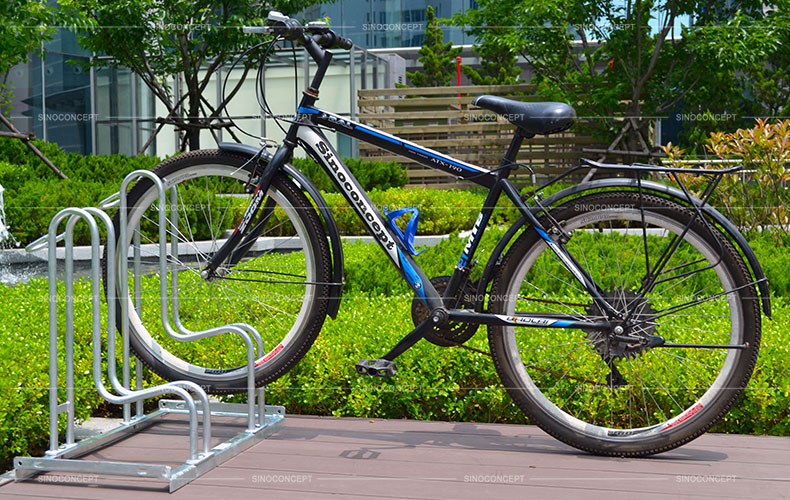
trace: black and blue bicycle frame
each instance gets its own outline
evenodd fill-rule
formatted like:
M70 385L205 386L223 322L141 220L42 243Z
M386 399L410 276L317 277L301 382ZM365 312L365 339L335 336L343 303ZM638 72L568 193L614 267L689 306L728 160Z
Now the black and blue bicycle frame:
M498 169L492 171L470 164L315 107L320 85L332 54L308 42L305 48L319 64L310 86L305 90L295 118L291 123L283 142L258 177L256 190L240 224L228 240L209 260L203 274L210 278L238 247L243 248L245 233L255 219L273 177L291 157L298 144L326 171L406 281L431 312L428 318L383 358L392 360L420 339L425 331L437 324L455 321L468 323L560 328L585 328L609 330L614 327L611 321L579 321L579 316L547 313L517 314L510 316L447 308L450 300L469 277L475 253L498 200L504 192L540 236L589 293L595 303L617 320L622 320L622 315L603 298L599 287L560 242L553 239L521 198L520 193L508 180L511 171L516 168L515 158L525 136L518 128ZM398 238L320 129L327 128L416 161L424 165L486 187L489 191L443 296L439 294L409 252L405 244Z

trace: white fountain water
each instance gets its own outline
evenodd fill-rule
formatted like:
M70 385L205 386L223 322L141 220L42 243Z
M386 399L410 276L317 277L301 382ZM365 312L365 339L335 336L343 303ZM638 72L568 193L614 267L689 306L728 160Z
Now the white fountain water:
M4 210L4 205L3 196L4 188L0 184L0 245L3 245L4 242L11 237L8 226L6 220L6 216Z
M19 273L11 270L11 265L10 252L19 245L11 232L9 223L4 210L4 203L3 196L4 188L0 184L0 283L12 285L21 281L24 281L29 278L25 273Z

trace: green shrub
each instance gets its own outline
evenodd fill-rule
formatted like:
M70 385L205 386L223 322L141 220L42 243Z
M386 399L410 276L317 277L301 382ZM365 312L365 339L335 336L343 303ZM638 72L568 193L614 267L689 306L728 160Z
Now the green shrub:
M3 319L0 325L2 340L0 344L0 356L4 360L0 365L0 465L5 469L9 468L10 460L16 455L41 454L48 444L48 399L49 395L48 358L48 291L46 279L35 279L28 284L11 287L0 285L0 296L4 306ZM90 289L87 283L76 283L74 296L82 300L74 300L76 324L75 329L75 380L76 418L86 419L102 400L92 388L90 327L91 321L89 299ZM65 367L61 356L59 378L62 387L65 380ZM59 319L59 331L64 331L63 315ZM65 429L65 417L60 417L61 429Z
M373 189L385 190L392 187L403 187L408 181L405 169L399 163L391 162L366 161L352 158L344 158L343 161L366 192ZM311 159L307 158L294 158L292 164L304 173L321 191L330 192L339 192L324 170Z
M76 179L69 182L51 178L27 181L19 187L6 188L5 205L6 214L13 234L18 242L27 243L46 233L51 219L61 209L73 206L92 206L113 192L106 184L99 181L80 180ZM87 227L81 224L75 228L75 241L79 244L87 244L89 239Z
M446 234L458 230L471 229L483 203L484 197L467 191L454 191L411 189L393 189L383 191L374 190L368 193L372 201L382 212L404 207L416 207L421 211L417 234ZM367 230L358 216L341 194L327 193L325 197L342 232L350 235L367 234ZM409 216L404 216L401 228Z
M711 197L710 203L720 209L725 216L743 230L753 234L762 229L774 234L777 243L790 236L790 196L786 187L790 179L790 119L772 124L759 118L752 129L739 129L732 133L712 132L705 144L706 149L720 159L736 159L747 171L742 174L724 175L717 189ZM671 144L661 148L668 154L670 166L685 166L682 156L685 151ZM710 178L688 175L683 175L683 180L699 194L707 184Z
M150 170L160 162L159 158L149 156L131 157L120 155L86 155L64 152L55 144L37 140L32 142L60 169L72 180L99 182L117 186L126 174L137 169ZM12 165L0 167L0 182L8 189L33 180L58 179L48 167L19 140L0 139L0 163L4 162ZM92 204L100 200L93 200Z
M35 145L60 169L69 177L70 181L64 181L56 177L50 169L19 140L0 139L0 182L6 190L5 197L6 214L16 241L26 244L46 233L51 218L61 209L73 206L81 207L94 206L102 199L118 190L121 181L125 175L137 169L149 170L160 162L157 158L144 156L138 157L87 155L63 152L57 145L35 140ZM88 244L88 233L85 225L78 225L74 240L79 244Z
M790 247L790 237L785 237L781 246L777 247L775 236L765 232L750 235L749 242L757 257L769 282L771 295L778 298L786 298L790 297L790 273L787 272L790 268L790 251L786 250Z

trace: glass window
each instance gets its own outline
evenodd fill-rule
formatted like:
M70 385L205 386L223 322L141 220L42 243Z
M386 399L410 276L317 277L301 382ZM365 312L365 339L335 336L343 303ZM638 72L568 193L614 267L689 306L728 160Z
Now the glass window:
M131 71L125 68L107 67L96 70L96 114L97 154L113 154L136 155L137 151L132 142L132 99L131 86L132 82Z
M45 82L45 120L47 129L46 140L57 144L65 151L87 154L91 152L90 72L80 65L78 61L87 61L87 57L82 57L54 52L48 52L44 60Z

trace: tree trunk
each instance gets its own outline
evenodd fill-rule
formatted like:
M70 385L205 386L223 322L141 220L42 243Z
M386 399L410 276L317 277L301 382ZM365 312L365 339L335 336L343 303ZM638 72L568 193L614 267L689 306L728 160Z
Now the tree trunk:
M628 151L644 151L639 137L644 126L640 118L641 112L641 107L640 103L641 93L638 88L633 90L632 97L632 101L626 112L626 120L631 119L632 126L624 138L624 149ZM644 156L627 154L624 158L624 161L629 164L646 160ZM634 122L639 125L638 129L633 127Z
M190 90L189 105L189 111L187 119L187 123L193 125L197 125L199 121L200 102L199 91L195 90L194 92ZM188 127L186 131L189 150L194 151L200 149L200 128L194 126L192 127Z

